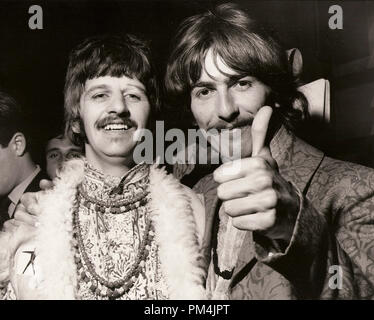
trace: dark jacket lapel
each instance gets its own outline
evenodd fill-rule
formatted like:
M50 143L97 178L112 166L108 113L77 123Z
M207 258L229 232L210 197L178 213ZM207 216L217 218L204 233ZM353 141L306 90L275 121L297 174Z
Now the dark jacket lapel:
M45 173L42 169L35 177L28 186L25 190L24 194L25 193L30 192L37 192L41 190L39 184L42 179L50 179Z

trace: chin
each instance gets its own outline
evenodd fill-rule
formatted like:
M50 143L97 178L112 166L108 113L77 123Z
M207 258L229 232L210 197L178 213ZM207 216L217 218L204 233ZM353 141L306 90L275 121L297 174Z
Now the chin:
M123 149L108 150L104 153L109 157L114 158L122 158L132 156L133 149L131 148L125 149L121 148Z

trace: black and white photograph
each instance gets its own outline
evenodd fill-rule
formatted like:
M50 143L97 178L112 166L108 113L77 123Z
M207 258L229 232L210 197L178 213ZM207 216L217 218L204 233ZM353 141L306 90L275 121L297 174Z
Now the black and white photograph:
M230 300L374 300L374 1L270 0L111 0L1 1L0 11L0 300L153 300L140 309L141 315L190 318L230 316ZM159 299L185 301L184 305L159 303Z

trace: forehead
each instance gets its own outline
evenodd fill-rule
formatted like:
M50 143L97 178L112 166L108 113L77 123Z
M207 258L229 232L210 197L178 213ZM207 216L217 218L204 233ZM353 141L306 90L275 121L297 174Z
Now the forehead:
M54 138L50 140L49 140L47 144L46 150L47 152L52 149L58 149L62 150L69 149L80 150L80 148L71 143L67 138L62 138L64 139L58 138Z
M228 66L226 64L222 58L218 55L214 55L213 50L209 49L205 57L201 75L199 81L223 81L232 76L236 76L239 74Z
M139 89L140 90L145 91L145 86L135 77L131 78L126 76L117 77L109 76L102 76L104 77L99 77L87 80L85 84L84 91L89 91L87 90L93 89L97 87L102 87L119 88L121 89L130 87L131 88Z

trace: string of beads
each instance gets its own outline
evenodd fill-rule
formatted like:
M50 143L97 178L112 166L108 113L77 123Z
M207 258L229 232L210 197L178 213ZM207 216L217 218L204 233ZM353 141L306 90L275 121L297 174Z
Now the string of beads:
M100 210L101 213L108 212L115 214L122 213L137 208L141 205L146 205L148 201L148 191L142 193L143 198L137 197L138 202L132 201L130 203L122 201L120 206L110 203L96 200L90 197L79 188L77 196L77 205L74 214L74 234L76 251L75 252L75 259L78 275L81 280L87 283L89 288L94 294L113 299L120 297L131 289L144 266L149 253L150 247L154 237L154 229L150 218L147 217L142 239L134 262L129 271L123 279L114 281L109 281L100 276L95 270L94 265L90 259L84 246L80 222L78 209L80 205L96 210Z
M86 208L90 208L91 205L94 205L94 210L103 214L108 211L113 214L117 214L124 213L128 211L136 209L140 206L146 205L147 201L147 197L149 193L148 187L142 192L138 194L133 196L131 200L125 199L113 201L112 200L104 201L96 199L90 196L81 188L79 188L79 194L83 200L83 204Z

